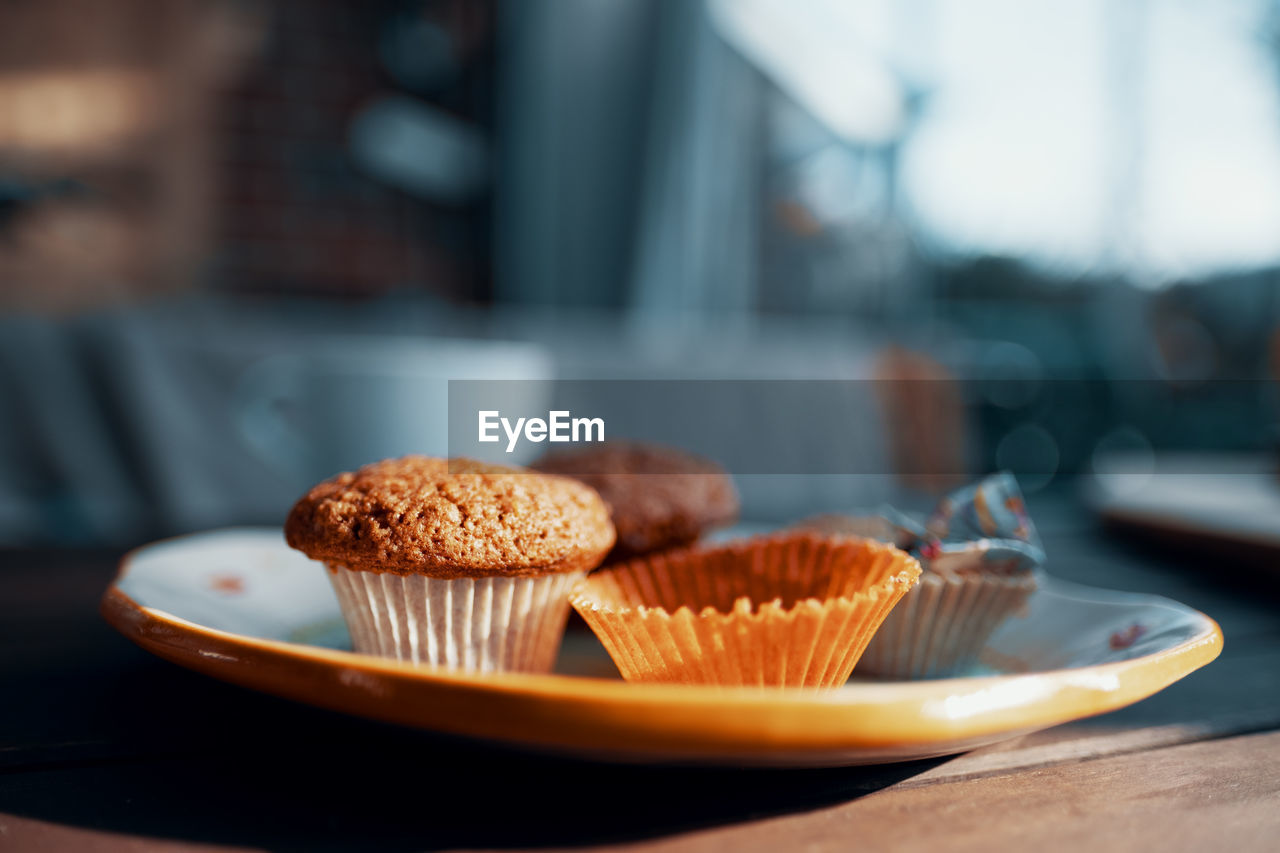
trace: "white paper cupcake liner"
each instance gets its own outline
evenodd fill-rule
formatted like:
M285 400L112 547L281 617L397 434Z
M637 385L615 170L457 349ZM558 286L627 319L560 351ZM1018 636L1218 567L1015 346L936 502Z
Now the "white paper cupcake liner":
M855 674L904 679L940 677L955 674L975 663L990 637L1003 621L1021 610L1037 583L1033 576L1008 577L985 575L966 577L947 577L925 572L917 586L906 594L884 621L856 666Z
M565 627L569 607L568 590L585 576L581 571L533 577L501 577L445 579L354 570L330 564L329 573L356 651L415 663L479 672L504 671L548 672L553 667Z

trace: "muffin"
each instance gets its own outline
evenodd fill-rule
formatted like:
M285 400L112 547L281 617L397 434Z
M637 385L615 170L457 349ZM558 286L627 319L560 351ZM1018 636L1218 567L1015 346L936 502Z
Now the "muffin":
M532 466L539 471L572 477L594 488L610 507L611 517L617 532L617 542L606 563L694 543L708 529L733 523L739 512L738 496L729 475L716 463L675 449L633 442L613 442L593 447L549 455Z
M319 483L297 502L284 525L287 544L326 564L356 651L436 666L474 671L548 671L553 665L568 613L567 591L597 565L614 544L615 534L604 502L590 488L570 479L470 461L413 456L378 462Z
M920 567L912 557L893 546L866 540L795 532L728 543L717 547L674 549L610 566L588 577L573 590L571 603L600 639L626 680L702 684L723 686L834 687L844 683L878 626L920 575Z
M902 679L956 676L973 668L991 636L1008 619L1024 611L1027 600L1037 587L1037 571L1044 557L1013 476L1002 472L947 496L924 525L902 514L869 517L826 515L800 522L796 528L837 536L867 538L893 543L916 556L923 570L920 581L885 620L856 667L859 674Z

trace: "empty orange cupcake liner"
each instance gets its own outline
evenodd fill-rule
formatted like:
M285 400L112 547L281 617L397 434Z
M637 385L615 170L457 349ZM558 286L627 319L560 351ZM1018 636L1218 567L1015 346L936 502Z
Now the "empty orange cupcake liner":
M681 549L613 566L580 582L570 596L571 603L597 635L626 680L744 686L833 687L844 683L881 623L920 575L920 567L912 557L894 547L868 540L834 539L809 533L791 533L714 547Z

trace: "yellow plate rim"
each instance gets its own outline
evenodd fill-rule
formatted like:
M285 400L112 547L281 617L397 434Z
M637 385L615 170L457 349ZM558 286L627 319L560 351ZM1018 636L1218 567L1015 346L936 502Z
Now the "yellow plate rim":
M101 612L110 624L141 647L169 661L225 681L316 706L396 724L574 754L638 760L735 761L796 764L851 763L938 755L1123 707L1151 695L1217 658L1224 643L1219 625L1203 613L1204 627L1196 636L1161 651L1122 661L1068 669L914 682L859 683L828 691L646 684L555 674L474 674L445 671L343 651L247 636L210 628L135 601L113 584L102 597ZM124 576L142 547L123 556L117 580Z

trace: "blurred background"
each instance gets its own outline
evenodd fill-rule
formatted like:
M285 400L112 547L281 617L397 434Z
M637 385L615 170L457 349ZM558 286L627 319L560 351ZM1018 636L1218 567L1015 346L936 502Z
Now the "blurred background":
M1013 467L1030 493L1089 479L1088 499L1112 513L1189 511L1271 537L1280 514L1269 459L1278 434L1273 382L1280 365L1280 3L1274 0L440 0L6 0L0 17L0 544L111 544L233 522L278 523L301 490L337 470L398 452L443 452L447 379L864 379L871 418L830 425L831 440L872 448L893 464L859 476L740 477L747 519L761 521L939 491L993 467Z

